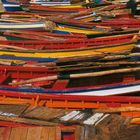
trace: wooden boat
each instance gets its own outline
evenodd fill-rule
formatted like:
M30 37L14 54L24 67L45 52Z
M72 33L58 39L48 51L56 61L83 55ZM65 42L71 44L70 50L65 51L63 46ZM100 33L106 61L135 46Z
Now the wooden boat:
M7 12L8 11L22 11L21 7L19 2L15 1L2 0L3 5Z
M96 26L110 27L111 29L111 27L114 28L125 28L123 27L132 28L139 28L140 21L139 20L139 19L128 18L127 16L127 18L125 17L126 18L122 17L116 19L118 20L114 19L104 19L104 17L102 21L100 18L100 21L96 19L99 18L94 16L96 15L92 14L89 14L89 15L78 17L75 18L75 20L71 20L67 23L68 25L72 24L70 25L80 26L80 23L85 22L86 22L85 24L87 25L84 25L88 27L88 28ZM120 13L117 15L116 16L122 16L123 14L121 15L121 12L117 11ZM65 24L66 21L61 22L64 24ZM92 22L93 24L90 23ZM124 15L126 15L125 13ZM113 12L112 13L113 15ZM57 23L57 20L56 21ZM77 20L79 21L76 21ZM98 21L100 22L97 22ZM81 26L82 28L82 25Z
M60 12L64 13L62 12L67 13L74 13L85 10L87 9L84 7L77 6L75 7L71 6L67 6L64 8L59 7L61 6L57 7L49 6L42 5L44 6L40 5L22 5L23 9L25 8L23 7L28 8L28 10L32 11L31 12L35 11L42 12L55 12L62 13Z
M131 34L139 34L139 32L140 28L123 28L119 29L116 29L115 31L115 29L107 33L97 34L90 34L86 35L88 39L89 38L102 37L103 37L107 36L105 37L110 36L118 35Z
M101 13L96 12L94 13L90 13L86 15L74 17L76 18L73 19L78 20L84 22L99 22L100 21L101 23L101 19L103 21L105 21L107 17L110 18L121 18L119 17L124 18L131 16L130 15L130 11L128 10L123 10L125 9L121 10L113 10L109 12L108 11L104 12L99 12ZM102 18L99 20L97 20L99 16L100 17Z
M48 42L48 39L51 40L49 39L53 40L57 40L72 39L79 39L86 38L86 35L82 34L75 33L71 34L57 34L50 32L45 31L41 31L25 30L7 30L5 31L0 31L0 35L3 37L6 37L8 41L9 40L18 40L16 39L21 40L21 38L24 42L25 38L27 40L47 40Z
M83 49L59 50L53 51L55 50L45 51L47 50L42 51L38 51L32 50L31 51L27 49L23 49L15 47L15 49L12 48L14 47L11 47L12 49L5 49L3 46L2 49L0 51L0 59L4 59L2 58L9 59L19 60L38 61L55 61L60 58L64 58L73 57L93 55L104 54L112 53L113 54L129 52L135 47L135 42L130 42L128 43L124 43L116 45L111 45L96 47L92 47ZM10 46L8 47L10 48Z
M99 24L99 25L104 26L110 26L116 28L137 28L138 27L139 29L140 21L139 19L127 18L122 18L124 19L120 18L116 20L112 19L114 20L110 19L112 20L107 20L100 23Z
M28 29L26 30L32 29L39 30L40 29L44 30L45 28L48 29L46 27L47 23L47 21L45 25L45 22L37 22L33 23L29 22L25 23L5 23L1 22L0 25L0 30L19 30L19 29L23 30Z
M0 90L9 91L19 92L28 94L32 93L41 94L55 94L76 95L98 96L118 95L121 94L126 94L139 92L140 88L140 77L139 72L140 68L139 67L133 68L135 67L129 68L119 69L113 70L114 72L115 70L114 74L111 70L111 73L109 75L108 71L94 72L87 73L69 74L71 75L64 74L60 74L56 76L54 73L57 73L54 71L50 71L46 68L35 68L25 67L15 66L17 67L9 66L0 66L1 81L0 82Z
M24 30L22 29L27 30L31 29L34 30L50 30L54 32L55 33L60 33L65 34L76 33L91 34L98 34L106 32L108 32L100 29L95 29L91 30L84 28L80 28L65 26L60 25L56 27L54 23L50 21L45 21L47 22L35 22L31 23L33 22L19 23L5 23L1 22L0 25L0 30Z
M1 103L6 104L14 104L19 105L28 104L32 106L37 106L37 108L42 107L40 106L51 108L64 108L68 109L69 108L76 109L80 108L79 109L83 110L83 108L95 109L95 108L100 110L105 108L109 108L107 109L114 107L114 109L118 110L119 107L116 108L116 105L124 106L128 105L130 108L133 107L137 107L137 103L140 102L140 100L139 96L83 96L65 95L53 95L39 94L41 95L33 94L25 94L18 92L12 92L0 91L0 95Z
M38 40L22 40L22 43L21 40L0 40L0 44L3 45L17 46L23 48L30 49L45 50L50 49L48 50L59 49L68 50L72 49L87 48L94 47L96 48L104 45L105 46L119 44L128 42L132 41L137 40L137 35L135 34L128 34L112 36L103 37L99 37L91 39L70 39L56 38L52 38L48 36L48 38L47 39L47 35L45 39L41 38L41 33L39 37L37 38L38 37L34 37L33 34L32 34L29 36L27 33L27 36L25 35L26 37L32 37L33 35L34 39L39 39ZM12 35L5 32L4 31L4 35ZM17 34L16 32L16 37L21 37ZM39 41L41 40L45 40L43 42ZM14 34L13 37L15 37Z
M61 6L69 6L71 4L70 0L66 0L62 1L64 0L58 1L52 1L54 0L50 1L38 0L33 0L32 2L32 0L28 3L36 5L49 6L58 6L56 5Z
M100 34L108 32L108 30L105 30L102 28L103 29L99 28L101 29L97 28L91 30L91 29L84 28L80 28L69 26L60 25L54 29L53 32L56 33L66 34L77 33L82 33L87 35L92 34Z

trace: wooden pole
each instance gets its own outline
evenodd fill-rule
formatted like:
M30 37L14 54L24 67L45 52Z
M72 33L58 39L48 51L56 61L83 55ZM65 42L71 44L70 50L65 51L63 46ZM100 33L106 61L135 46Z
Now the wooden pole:
M117 69L102 71L98 72L82 73L78 74L62 75L58 75L43 77L36 78L23 81L19 82L11 83L8 84L13 85L22 85L35 82L50 80L56 80L60 78L70 79L71 77L71 79L76 78L80 78L91 77L102 76L112 74L123 73L127 72L131 72L140 71L140 67L132 67L134 68L129 68Z

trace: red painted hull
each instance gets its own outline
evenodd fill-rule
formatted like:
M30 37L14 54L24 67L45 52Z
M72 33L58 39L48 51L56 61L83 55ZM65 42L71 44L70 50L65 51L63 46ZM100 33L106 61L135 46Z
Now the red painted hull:
M75 49L84 48L97 47L111 45L119 44L124 43L131 42L134 35L130 34L131 35L122 35L118 36L104 37L100 38L86 39L72 39L64 40L48 41L38 41L28 40L16 41L9 40L5 41L1 40L0 43L0 44L16 46L24 48L33 49L42 50L49 49Z
M30 11L38 11L51 12L61 12L72 13L70 12L74 13L79 11L83 11L87 9L85 7L71 8L55 8L48 6L35 5L31 5L28 7Z
M100 23L97 25L105 26L109 26L113 28L124 28L122 27L131 28L139 28L140 26L140 20L139 19L127 18L121 18L123 19L119 18L118 19L112 20L107 20Z
M3 35L4 36L19 37L27 39L30 39L37 40L35 39L40 40L50 40L50 39L52 40L57 39L61 40L59 39L79 39L86 38L86 35L85 35L81 33L77 33L67 34L63 35L65 34L59 34L43 31L45 32L41 31L27 31L25 30L23 31L16 30L14 31L1 32ZM52 36L52 39L51 38Z
M125 94L127 93L138 92L137 85L139 84L140 80L140 75L136 73L131 72L133 73L113 74L109 75L100 77L100 76L95 78L95 77L76 78L72 79L68 77L70 76L65 73L57 72L57 68L56 70L50 70L44 67L38 68L40 67L32 67L12 66L0 66L0 77L1 75L0 83L1 87L0 85L1 90L8 90L7 92L10 90L25 92L27 91L29 93L35 91L33 92L43 93L48 94L46 93L65 94L70 94L74 90L74 94L85 95L87 95L86 94L91 96L96 95L96 92L100 91L98 94L104 96L114 94ZM136 84L136 89L131 92L125 91L125 93L122 89L122 93L118 92L113 94L114 88L120 88L120 85L124 86L124 89L127 86L135 86ZM55 77L58 76L58 78L54 79L46 79L39 81L30 82L25 84L18 85L14 85L15 82L20 82L25 81L30 79L48 77ZM109 89L111 90L112 87L112 93L109 94L103 93ZM40 92L39 88L40 89L42 90ZM24 87L28 87L27 89ZM12 84L12 85L9 84L13 83ZM51 92L48 91L51 90Z
M0 72L1 78L0 82L2 82L5 78L9 78L7 76L8 74L11 78L15 78L20 80L21 79L29 79L34 77L35 79L35 77L48 76L52 75L57 74L57 72L53 70L49 70L48 68L44 67L31 67L15 66L0 66Z
M55 95L45 94L27 93L24 92L24 93L21 92L9 91L8 92L3 90L0 90L0 95L3 96L14 97L29 98L29 99L36 98L48 100L63 101L76 101L74 102L79 101L85 101L90 102L90 101L94 102L95 100L95 102L112 103L139 103L140 101L140 97L138 96L84 96L68 95Z

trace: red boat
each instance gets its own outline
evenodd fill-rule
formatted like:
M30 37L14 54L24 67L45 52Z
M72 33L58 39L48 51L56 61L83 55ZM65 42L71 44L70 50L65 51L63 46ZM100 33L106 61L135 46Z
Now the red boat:
M1 77L0 84L0 90L7 90L7 92L12 91L24 93L24 92L30 94L30 93L43 94L54 94L75 95L80 95L97 96L101 96L116 95L125 94L136 93L140 91L140 74L136 72L140 70L139 66L138 68L120 69L116 69L112 71L115 71L114 75L111 70L110 74L108 73L110 70L105 71L93 72L86 72L89 71L83 72L70 73L63 71L59 72L59 69L54 70L50 70L47 68L36 68L16 66L0 66L0 73Z
M51 40L55 40L57 39L61 40L68 39L79 39L86 38L86 35L82 34L83 33L79 33L65 34L66 35L62 34L58 34L45 31L33 31L29 30L31 31L24 30L20 31L21 30L14 30L12 31L8 30L4 32L2 31L0 31L0 33L2 36L9 37L14 37L10 40L14 39L12 40L16 40L16 38L24 39L25 41L25 39L28 40L47 40L47 41L51 39Z
M115 28L139 28L140 26L140 20L139 19L127 18L120 18L116 19L112 19L104 21L103 21L97 25L105 26L109 26Z
M21 40L23 41L17 40L1 40L0 43L2 45L7 45L16 46L29 49L45 50L46 49L70 49L85 48L96 47L96 46L100 47L112 45L118 45L124 43L130 42L136 40L137 40L136 34L128 34L124 35L110 36L105 37L101 37L90 39L76 39L58 40L45 41L27 40Z
M31 11L38 11L51 12L55 12L60 13L58 12L62 13L60 12L64 13L62 12L66 13L64 12L69 13L77 13L77 12L86 10L86 8L84 7L79 7L73 8L69 7L65 8L55 8L57 7L53 8L52 6L44 6L38 5L34 4L36 5L29 5L31 6L23 5L21 6L29 7L27 8Z
M53 21L59 24L67 25L69 26L73 26L81 28L87 28L91 29L94 28L98 28L99 26L103 28L103 29L107 29L107 28L109 29L122 28L126 27L124 28L139 28L140 22L140 20L138 19L131 19L133 18L128 19L124 19L125 16L125 18L130 16L128 15L130 14L123 13L125 14L116 15L118 18L111 20L113 19L107 19L109 20L103 19L102 21L98 22L96 22L96 18L98 17L89 17L92 19L90 19L91 21L89 22L85 20L86 22L85 21L83 25L83 21L78 20L76 20L81 18L77 17L75 18L77 19L69 19L65 20L59 19L55 18L57 19L53 19Z
M133 106L134 108L135 104L137 106L140 101L140 97L138 96L103 96L105 97L99 96L84 96L66 95L55 95L41 94L29 93L31 94L26 93L11 91L6 91L0 90L0 98L1 102L5 104L9 103L16 104L23 104L23 103L27 104L27 103L32 105L35 106L45 106L53 108L67 108L65 109L72 108L81 109L90 108L94 108L113 107L119 107L128 105L129 106Z

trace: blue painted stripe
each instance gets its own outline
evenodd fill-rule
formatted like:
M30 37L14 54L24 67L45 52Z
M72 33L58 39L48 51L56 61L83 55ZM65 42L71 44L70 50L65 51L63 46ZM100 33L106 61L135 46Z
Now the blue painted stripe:
M7 11L20 11L23 10L19 7L8 7L4 6L4 7L6 10Z
M70 34L70 32L63 31L59 30L53 30L53 33L60 34Z
M129 85L124 84L120 84L112 86L107 86L100 88L84 88L72 90L67 89L63 90L49 90L38 88L27 88L29 87L23 88L16 88L8 87L10 88L4 87L0 87L0 90L14 91L19 92L28 92L35 93L33 92L40 93L49 93L54 94L52 93L57 94L68 93L72 93L87 92L93 91L106 90L120 88L128 87L132 87L138 85L140 85L140 83L135 84L131 83L133 84L127 84Z
M56 58L46 58L32 57L22 57L14 56L10 55L12 56L8 55L0 55L0 59L8 59L17 60L30 61L44 62L53 62L57 60Z
M15 3L13 0L13 2L6 0L1 0L5 9L7 10L5 11L23 11L21 7L19 2L15 1ZM7 5L7 6L6 7L6 5ZM10 7L10 5L11 5L11 6ZM13 5L13 6L12 7L12 5Z

